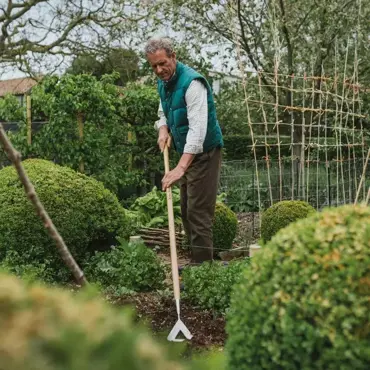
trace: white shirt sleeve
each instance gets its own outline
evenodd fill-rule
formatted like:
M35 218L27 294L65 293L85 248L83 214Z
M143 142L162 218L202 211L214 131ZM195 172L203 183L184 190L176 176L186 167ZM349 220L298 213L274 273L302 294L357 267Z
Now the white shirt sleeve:
M185 98L187 106L187 115L189 123L189 128L183 153L198 154L203 152L203 144L206 136L208 120L207 90L203 83L197 80L193 80L186 91Z
M162 105L160 100L159 104L158 113L159 120L155 122L155 127L158 131L161 126L167 125L167 121L163 111Z

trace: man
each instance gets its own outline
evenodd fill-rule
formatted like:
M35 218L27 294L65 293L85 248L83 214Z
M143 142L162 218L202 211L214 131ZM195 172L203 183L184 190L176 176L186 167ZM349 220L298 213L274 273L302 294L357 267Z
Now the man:
M215 208L221 161L221 149L223 145L222 133L217 119L215 107L211 89L206 79L190 67L178 62L171 42L168 38L150 39L145 48L146 57L158 79L158 89L160 100L158 113L160 119L155 123L158 131L158 144L162 153L171 133L173 146L181 157L176 167L163 177L162 183L164 191L179 180L181 197L181 209L183 225L190 242L192 254L192 263L200 263L213 259L212 225Z

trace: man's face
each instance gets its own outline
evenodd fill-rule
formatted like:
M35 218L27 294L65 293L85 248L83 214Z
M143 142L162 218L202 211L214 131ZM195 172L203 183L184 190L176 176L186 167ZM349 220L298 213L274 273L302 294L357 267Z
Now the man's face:
M165 50L161 49L156 51L155 53L151 53L147 54L147 58L154 72L161 80L168 81L172 76L175 71L176 67L176 56L174 52L171 56L168 56Z

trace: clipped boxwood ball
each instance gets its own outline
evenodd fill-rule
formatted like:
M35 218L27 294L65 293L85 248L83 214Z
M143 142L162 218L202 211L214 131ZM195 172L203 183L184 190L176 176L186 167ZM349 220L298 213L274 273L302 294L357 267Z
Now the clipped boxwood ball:
M284 228L296 220L306 218L311 214L316 212L314 208L305 201L295 201L289 200L279 202L273 205L264 212L262 216L261 225L261 237L264 242L269 241L280 229Z
M66 290L45 287L33 284L29 285L13 276L0 274L0 330L3 334L0 343L0 359L1 369L8 370L88 370L117 370L121 369L136 370L180 370L185 369L166 348L153 340L151 333L135 325L133 315L126 309L118 309L104 301L101 297L94 297L95 293L73 293Z
M233 291L227 325L228 340L227 345L230 370L258 370L262 369L277 370L338 370L369 370L370 357L370 207L348 205L333 209L328 209L295 223L280 231L253 259L251 265L245 272Z
M232 249L232 244L237 232L238 222L237 218L234 212L228 207L224 203L218 202L216 204L213 225L213 244L215 252L220 252L224 250Z
M109 247L115 240L116 235L125 236L125 212L115 196L96 180L66 167L59 166L49 161L37 159L30 159L22 163L33 184L40 199L52 220L78 263L83 262L88 253L95 249ZM0 261L13 268L16 273L18 267L28 265L36 267L39 272L39 277L48 280L65 281L71 277L64 265L55 247L55 243L49 236L44 226L26 195L14 168L10 166L0 170Z

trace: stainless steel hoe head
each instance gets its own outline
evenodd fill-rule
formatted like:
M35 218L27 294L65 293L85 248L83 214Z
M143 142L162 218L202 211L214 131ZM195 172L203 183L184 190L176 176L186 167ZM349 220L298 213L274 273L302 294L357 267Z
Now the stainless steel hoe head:
M192 335L185 325L181 320L182 319L178 319L178 320L169 334L167 338L168 341L177 342L182 342L185 340L182 338L177 339L177 336L181 333L184 335L187 340L191 340L192 339Z

